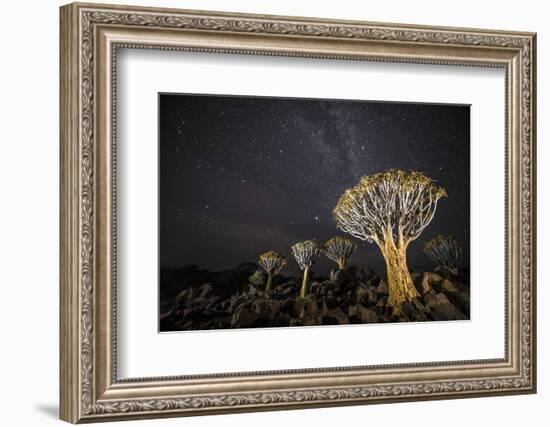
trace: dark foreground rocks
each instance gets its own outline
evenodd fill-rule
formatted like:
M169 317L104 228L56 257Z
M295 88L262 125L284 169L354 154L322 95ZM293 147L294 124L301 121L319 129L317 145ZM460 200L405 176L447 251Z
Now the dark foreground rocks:
M419 293L419 297L402 304L400 316L396 316L388 304L388 284L369 269L356 274L355 268L332 272L330 280L311 280L307 297L299 299L300 280L292 278L279 278L271 292L265 292L261 274L247 264L236 272L224 272L223 276L215 276L215 281L186 287L173 297L165 297L161 302L160 330L165 331L242 328L359 324L371 323L467 320L470 314L470 292L463 276L455 276L445 271L412 273L414 283ZM223 280L229 280L231 289L238 289L234 293L216 292ZM194 278L207 276L203 271L193 271ZM248 279L242 279L248 274Z

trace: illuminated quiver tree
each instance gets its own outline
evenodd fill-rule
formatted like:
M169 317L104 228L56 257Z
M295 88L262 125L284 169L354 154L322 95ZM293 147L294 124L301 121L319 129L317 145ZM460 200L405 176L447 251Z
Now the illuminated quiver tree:
M438 265L455 275L458 275L459 267L459 262L462 256L462 248L457 243L456 239L452 236L446 236L439 234L430 240L425 244L423 249L427 256Z
M321 248L321 252L328 258L336 262L340 270L344 269L347 262L357 249L357 244L353 241L347 238L337 236L332 238L325 242Z
M314 262L318 255L320 250L320 244L315 240L306 240L308 241L298 242L292 246L292 254L303 273L303 279L300 294L300 298L304 298L307 292L307 288L309 269Z
M279 253L274 251L270 251L260 255L259 258L258 264L267 272L268 276L266 287L266 292L271 291L273 279L274 275L278 274L281 270L287 263L285 257Z
M445 188L435 186L434 181L420 172L413 171L389 170L385 172L363 177L357 185L345 191L339 200L333 212L338 228L361 240L376 243L385 258L389 291L388 303L392 306L395 314L399 315L401 311L401 304L418 296L407 265L406 254L408 245L418 237L431 221L435 213L439 199L446 196Z

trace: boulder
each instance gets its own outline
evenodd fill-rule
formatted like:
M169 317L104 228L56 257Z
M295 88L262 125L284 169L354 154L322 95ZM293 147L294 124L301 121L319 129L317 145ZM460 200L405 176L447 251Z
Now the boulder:
M253 326L256 321L257 321L259 317L257 313L248 310L243 308L236 311L233 316L231 322L231 327L236 328L242 328L249 327Z
M263 311L258 314L258 318L256 322L254 322L254 326L259 327L268 327L272 325L272 316L271 311Z
M322 299L322 312L325 313L339 307L340 305L340 301L338 298L332 297L327 297Z
M309 289L310 294L317 295L321 294L322 292L322 284L319 282L315 281L311 283Z
M429 317L433 320L439 321L446 320L466 320L468 317L458 310L456 306L452 304L448 298L444 293L441 292L436 294L428 294L424 301L429 312Z
M290 326L291 318L290 316L284 313L280 313L275 317L273 326L277 327L281 327Z
M252 298L258 295L259 294L259 290L255 285L251 284L249 284L247 295L248 298Z
M417 289L420 294L424 295L432 290L434 285L439 284L443 280L442 276L436 273L430 272L425 272L422 276L422 278Z
M381 295L388 295L389 293L389 289L387 281L385 279L381 279L376 289L376 292Z
M230 304L227 310L228 312L233 313L250 304L252 300L247 298L243 296L234 296L231 300Z
M321 324L321 317L319 316L308 316L310 317L305 317L301 319L300 319L303 326L317 326Z
M281 300L281 304L280 311L289 315L292 315L292 312L294 307L295 299L293 298L286 298L288 299Z
M321 312L317 304L316 300L312 298L310 298L302 300L301 308L300 312L298 316L301 318L309 318L314 317L320 314Z
M256 299L251 305L252 310L258 314L265 311L269 310L270 305L271 305L269 301L265 299Z
M374 323L378 322L378 316L376 312L367 308L360 304L357 304L348 306L348 317L356 317L359 323Z
M202 285L201 285L198 290L198 297L201 298L205 298L210 295L211 295L213 288L211 284L210 283L206 283Z
M348 275L348 276L353 278L356 277L357 273L357 267L354 265L349 265L349 266L345 268L345 270Z
M334 309L323 313L321 320L321 324L328 325L349 324L349 320L347 315L339 308Z
M428 316L429 310L425 308L423 304L415 297L411 302L403 302L401 305L401 316L404 320L417 322L424 321L428 320Z
M339 285L344 285L348 284L353 281L354 277L354 274L348 270L342 270L336 269L338 270L332 270L331 272L331 276L330 281L334 282Z
M272 300L270 303L269 307L272 317L276 317L280 314L281 310L281 305L282 305L280 300Z
M358 302L364 305L369 306L376 305L378 299L378 295L375 286L370 286L362 282L357 285L355 289L355 297Z
M300 319L291 319L289 325L290 326L303 326L303 321Z
M177 305L185 305L189 303L194 297L195 293L194 288L190 287L191 288L187 288L182 291L175 297L175 301Z
M380 281L380 279L374 271L370 269L363 269L362 271L361 269L360 277L361 281L367 283L376 287Z
M454 305L449 303L450 304L435 304L430 306L430 315L431 319L436 321L455 320L466 320L469 318L459 311Z
M273 290L273 297L280 299L285 299L291 296L297 295L299 292L299 288L294 282L290 281L291 282L286 282L276 286Z
M446 293L449 300L469 319L470 313L470 294L468 293L458 291L456 292L450 292Z
M221 297L217 296L213 296L215 297L211 297L206 300L206 309L212 310L216 310L217 312L217 306L218 306L221 299Z
M385 295L377 300L376 307L386 307L387 303L387 298Z
M454 284L454 283L447 279L443 279L441 283L441 290L446 293L453 292L458 292L459 290L458 286Z
M424 302L427 308L435 304L450 304L450 301L447 296L443 293L442 292L436 293L432 291L432 292L427 293L424 298Z

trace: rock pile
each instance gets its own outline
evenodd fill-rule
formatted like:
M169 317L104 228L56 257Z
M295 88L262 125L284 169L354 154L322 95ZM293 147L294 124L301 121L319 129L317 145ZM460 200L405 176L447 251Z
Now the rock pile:
M257 279L258 273L254 273L255 279L244 285L243 289L230 295L217 294L211 282L186 288L170 301L164 301L161 307L165 310L160 319L161 331L270 327L356 324L413 321L417 322L430 321L464 320L469 318L470 294L464 277L451 274L445 271L412 273L413 280L420 296L412 301L403 303L400 316L396 316L388 305L388 284L371 270L361 271L358 275L353 267L340 271L333 271L329 280L312 281L306 298L298 298L300 287L298 279L287 279L273 287L272 292L266 293Z

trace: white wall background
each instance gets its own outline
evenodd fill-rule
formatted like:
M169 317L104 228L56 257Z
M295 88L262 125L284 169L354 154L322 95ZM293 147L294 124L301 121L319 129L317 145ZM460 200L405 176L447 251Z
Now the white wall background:
M2 350L0 354L0 419L3 425L47 426L62 424L57 419L58 385L58 82L58 6L63 4L56 0L28 1L2 4L0 87L0 237L0 285L3 291L0 298L0 318ZM550 352L550 340L546 335L550 320L546 305L550 303L549 292L546 286L550 270L545 260L550 254L550 244L543 237L549 234L550 194L545 189L550 179L550 151L544 142L549 136L550 128L544 120L539 119L538 140L538 184L539 318L538 323L539 395L484 398L459 400L259 413L152 421L128 422L124 426L171 425L204 426L225 425L255 426L302 425L326 426L346 423L421 426L459 426L482 425L487 422L500 427L516 425L543 425L550 403L550 377L547 369ZM256 1L248 0L173 0L151 1L133 0L132 4L303 16L534 31L538 32L538 118L550 116L550 94L545 76L550 75L550 34L544 2L534 0L485 2L466 0L460 2L414 1L359 2L355 0L322 1L290 0Z

